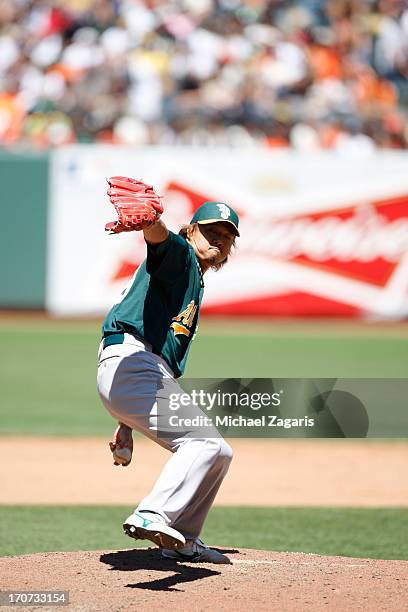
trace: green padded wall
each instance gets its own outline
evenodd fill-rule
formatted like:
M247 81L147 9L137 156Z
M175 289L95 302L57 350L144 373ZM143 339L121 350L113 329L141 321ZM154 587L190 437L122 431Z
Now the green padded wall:
M0 155L0 207L1 211L0 228L0 308L41 309L45 307L47 229L48 189L48 156L43 154L13 154L2 151Z

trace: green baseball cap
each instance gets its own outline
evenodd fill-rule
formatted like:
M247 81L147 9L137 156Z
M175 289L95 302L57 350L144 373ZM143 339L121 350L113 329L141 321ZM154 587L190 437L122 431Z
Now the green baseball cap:
M239 220L237 213L232 208L226 204L221 202L204 202L195 212L190 223L207 224L218 222L223 222L232 224L235 235L239 237L240 235L238 230Z

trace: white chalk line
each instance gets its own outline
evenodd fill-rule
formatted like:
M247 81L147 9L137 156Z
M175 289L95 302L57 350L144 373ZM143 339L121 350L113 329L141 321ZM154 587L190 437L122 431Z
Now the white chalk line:
M292 565L320 566L325 565L322 563L306 562L288 562L280 561L258 560L232 560L232 565L240 564L247 565ZM347 567L351 568L360 567L365 567L365 565L361 564L333 563L329 563L324 567L328 568L333 567Z

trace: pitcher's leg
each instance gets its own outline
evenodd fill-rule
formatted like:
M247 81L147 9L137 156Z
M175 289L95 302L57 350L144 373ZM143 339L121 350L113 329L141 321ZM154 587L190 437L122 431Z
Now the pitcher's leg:
M187 439L178 446L177 450L165 465L150 494L141 501L138 507L140 511L154 511L166 515L171 525L181 532L186 538L194 538L198 536L218 490L227 471L232 458L232 451L230 447L222 438L200 439Z
M168 427L170 415L175 414L169 410L169 399L172 394L185 394L177 382L172 378L163 378L163 372L157 369L155 362L156 356L149 354L125 356L121 359L109 361L101 368L98 377L98 386L103 402L113 416L134 429L142 433L174 453L164 467L152 491L138 506L138 511L159 514L170 525L179 524L188 536L197 537L227 470L232 457L232 450L215 429L206 428L205 432L209 436L200 436L200 431L185 431ZM196 406L192 405L183 408L185 414L191 417L203 415Z
M228 471L233 455L232 449L224 440L219 438L220 451L212 468L207 472L195 494L179 517L174 522L174 528L181 532L187 540L193 540L200 535L205 521L224 478Z

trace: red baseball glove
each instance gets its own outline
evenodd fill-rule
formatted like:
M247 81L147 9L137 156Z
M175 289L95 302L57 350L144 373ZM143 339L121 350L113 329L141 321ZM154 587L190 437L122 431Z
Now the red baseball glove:
M112 234L130 231L137 231L145 229L154 224L160 217L163 211L163 207L161 201L161 197L157 195L152 186L131 178L119 176L115 176L108 179L109 186L107 193L112 204L116 209L118 216L118 220L114 222L110 222L105 225L105 230Z

